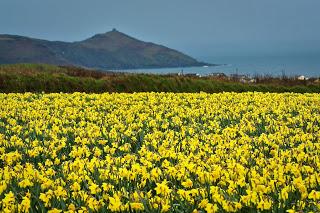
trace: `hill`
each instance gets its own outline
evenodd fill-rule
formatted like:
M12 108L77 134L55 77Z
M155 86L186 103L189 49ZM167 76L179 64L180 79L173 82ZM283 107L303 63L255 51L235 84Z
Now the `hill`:
M78 42L68 42L50 41L19 36L7 35L0 35L0 64L29 63L41 63L57 65L70 65L88 68L105 69L123 69L146 68L177 67L200 66L209 64L200 62L178 51L168 48L164 46L138 40L114 29L112 31L102 34L98 34L85 40Z

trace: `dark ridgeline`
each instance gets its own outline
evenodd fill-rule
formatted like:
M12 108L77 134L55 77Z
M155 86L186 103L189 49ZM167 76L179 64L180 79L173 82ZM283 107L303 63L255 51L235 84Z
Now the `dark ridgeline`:
M21 36L7 35L0 35L0 64L29 63L42 63L58 65L71 65L89 68L108 69L123 69L146 68L178 67L197 66L208 65L205 63L199 62L191 57L180 52L163 46L148 42L144 42L131 37L114 29L112 31L102 34L98 34L88 39L78 42L70 42L50 41L30 38Z

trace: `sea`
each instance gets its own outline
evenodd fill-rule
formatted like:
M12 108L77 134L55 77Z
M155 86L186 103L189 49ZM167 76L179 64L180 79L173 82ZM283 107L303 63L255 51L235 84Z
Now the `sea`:
M216 73L223 73L227 75L237 74L238 75L246 75L251 77L258 76L270 76L277 77L284 76L293 77L297 76L314 77L320 77L320 54L310 54L306 55L282 56L232 56L222 57L218 56L212 57L203 57L198 60L213 64L220 64L217 66L189 67L166 68L148 69L139 69L121 70L125 72L136 73L172 74L177 73L190 74L195 74L201 76L205 76Z

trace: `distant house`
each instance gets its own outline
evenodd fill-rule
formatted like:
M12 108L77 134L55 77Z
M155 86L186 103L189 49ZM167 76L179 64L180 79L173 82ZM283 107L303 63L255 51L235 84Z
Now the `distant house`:
M208 74L208 76L213 77L224 78L228 76L224 73L217 73L219 72L215 73Z
M184 74L184 76L193 77L200 77L200 74L196 73L186 73L188 74Z
M257 80L253 78L248 82L251 83L256 83L257 81Z
M250 78L246 75L235 74L231 74L230 76L231 78L240 79L247 79Z
M308 80L305 76L301 75L302 76L298 76L297 79L298 80Z
M231 74L230 76L230 80L231 79L238 81L242 83L256 83L256 79L252 78L247 75Z

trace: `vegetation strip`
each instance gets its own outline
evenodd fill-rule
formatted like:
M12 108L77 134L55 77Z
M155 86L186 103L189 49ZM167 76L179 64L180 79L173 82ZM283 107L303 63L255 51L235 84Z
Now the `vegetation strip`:
M23 92L34 92L38 93L45 92L65 92L69 93L76 92L99 93L108 92L125 92L129 93L138 92L202 92L212 93L223 92L246 92L250 91L267 92L274 92L279 93L284 92L307 93L320 93L320 83L318 79L300 80L285 77L284 78L258 77L255 83L242 83L236 78L214 77L204 77L171 75L137 74L106 72L102 72L72 67L60 67L48 65L24 64L19 64L15 65L0 65L0 92L6 93Z

